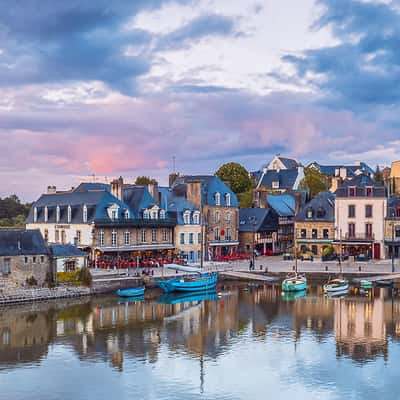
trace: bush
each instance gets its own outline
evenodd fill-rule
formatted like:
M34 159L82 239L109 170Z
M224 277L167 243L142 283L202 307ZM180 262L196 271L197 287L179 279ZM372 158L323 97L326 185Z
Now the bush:
M334 249L333 246L326 246L328 247L324 247L322 252L322 256L326 256L334 253Z
M70 284L78 286L83 285L87 286L91 286L92 280L92 276L88 268L85 267L72 272L58 272L57 274L57 278L58 282L63 283Z
M84 267L78 271L78 276L83 285L87 286L91 286L92 282L92 276L90 271L88 268Z

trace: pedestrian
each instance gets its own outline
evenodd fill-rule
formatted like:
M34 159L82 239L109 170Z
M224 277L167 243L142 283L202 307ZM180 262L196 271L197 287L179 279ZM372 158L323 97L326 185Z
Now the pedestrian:
M249 265L249 270L251 271L253 268L253 262L251 259Z

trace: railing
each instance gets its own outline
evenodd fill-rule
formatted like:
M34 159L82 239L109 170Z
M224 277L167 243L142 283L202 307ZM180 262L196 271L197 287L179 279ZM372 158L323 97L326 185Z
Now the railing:
M95 226L116 226L116 227L120 226L143 227L172 227L176 225L176 220L169 218L164 219L113 219L115 220L109 219L95 219Z
M374 239L374 234L362 233L346 233L342 238L343 240L366 241L373 241Z

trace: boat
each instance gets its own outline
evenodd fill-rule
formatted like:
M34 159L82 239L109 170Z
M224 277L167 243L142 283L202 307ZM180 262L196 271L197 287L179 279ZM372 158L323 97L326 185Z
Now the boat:
M375 282L378 287L392 287L394 285L394 281L392 280L378 280Z
M282 300L285 301L292 301L306 296L307 294L307 290L302 290L300 291L294 291L290 292L286 291L282 292Z
M282 285L282 290L285 292L294 292L306 290L307 286L307 280L305 276L299 275L296 273L292 275L289 275L283 280Z
M208 290L215 290L218 279L218 273L203 273L196 276L189 276L183 277L167 280L157 282L157 285L166 292L182 291L185 292L200 292Z
M365 279L361 279L363 280L360 280L360 287L365 290L368 290L373 288L373 283L370 281Z
M176 304L188 302L199 302L207 300L215 301L219 299L218 298L217 291L213 290L209 292L179 292L173 293L169 292L161 295L158 300L158 303L165 304Z
M349 288L349 284L348 280L344 279L337 279L339 278L328 281L323 287L324 292L327 293L344 292L348 290Z
M144 295L145 288L144 286L142 287L131 288L121 289L117 290L117 295L121 297L125 297L129 298L133 297L142 296Z
M349 291L348 289L344 289L344 290L333 292L326 292L325 295L326 297L333 298L343 297L347 295L348 295Z

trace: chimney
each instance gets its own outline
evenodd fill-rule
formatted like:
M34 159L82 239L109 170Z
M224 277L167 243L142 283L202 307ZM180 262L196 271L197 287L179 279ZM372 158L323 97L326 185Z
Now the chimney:
M202 182L200 181L189 181L191 182L187 182L187 192L186 196L187 200L193 204L199 209L201 209L202 205L202 200L201 202L202 194Z
M117 179L114 179L111 183L111 194L117 198L122 201L123 199L123 187L124 181L123 183L123 179L121 176Z
M147 186L149 192L154 199L157 205L158 204L159 206L160 202L160 198L158 188L158 184L155 180L153 183L149 183Z
M171 173L169 176L169 187L172 187L173 184L179 175L178 173Z
M55 194L56 192L56 186L48 186L47 189L47 194Z

